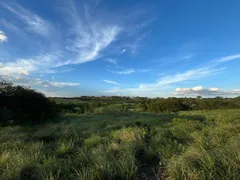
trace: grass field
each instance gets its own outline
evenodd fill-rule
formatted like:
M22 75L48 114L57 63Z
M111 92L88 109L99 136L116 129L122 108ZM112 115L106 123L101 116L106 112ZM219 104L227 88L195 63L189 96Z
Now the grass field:
M67 114L63 115L53 122L42 125L30 126L14 126L0 127L0 179L6 180L11 179L46 179L50 180L59 179L77 179L81 180L104 179L187 179L191 180L206 179L240 179L240 110L215 110L213 111L193 111L174 113L163 113L159 114L147 113L119 113L92 115Z

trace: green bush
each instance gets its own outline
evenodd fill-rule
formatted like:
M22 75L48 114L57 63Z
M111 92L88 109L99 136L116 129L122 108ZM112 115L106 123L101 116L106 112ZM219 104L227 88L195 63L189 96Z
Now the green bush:
M39 123L50 118L53 118L55 114L55 106L53 102L52 102L42 94L31 89L20 86L15 86L10 83L4 82L0 82L0 123L3 124L14 124L35 123Z
M149 110L152 112L176 112L184 110L188 110L188 107L182 103L180 99L174 98L169 98L167 99L158 99L153 101L149 106Z

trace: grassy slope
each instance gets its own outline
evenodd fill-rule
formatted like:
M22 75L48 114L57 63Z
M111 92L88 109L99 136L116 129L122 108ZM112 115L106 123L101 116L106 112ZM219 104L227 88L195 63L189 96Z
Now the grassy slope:
M163 114L137 113L93 115L81 116L73 114L61 117L57 123L49 123L41 126L29 127L23 127L19 126L11 127L0 127L0 179L16 179L20 176L23 179L28 179L32 176L44 179L131 179L148 177L153 179L157 176L163 179L240 179L240 110L217 110L213 111L197 111Z

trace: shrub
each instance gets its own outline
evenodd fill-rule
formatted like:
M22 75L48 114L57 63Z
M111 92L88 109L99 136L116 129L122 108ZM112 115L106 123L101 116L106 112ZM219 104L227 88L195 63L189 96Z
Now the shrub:
M158 99L153 101L149 106L149 110L152 112L176 112L184 110L188 110L188 107L182 103L180 99L174 98L169 98L167 99Z
M4 82L0 82L0 123L5 124L13 124L34 123L41 122L50 118L53 118L55 114L54 105L54 103L52 102L42 94L33 90L32 89L20 86L15 86L10 83Z
M78 114L91 113L93 110L88 103L81 103L77 104L71 103L61 103L56 105L56 110L61 113L76 113Z

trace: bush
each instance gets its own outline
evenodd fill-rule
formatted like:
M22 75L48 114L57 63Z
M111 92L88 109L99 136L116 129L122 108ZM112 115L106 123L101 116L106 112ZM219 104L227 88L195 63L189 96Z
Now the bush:
M59 103L61 104L56 104L56 108L57 112L64 113L72 113L83 114L92 112L93 110L88 103L84 103L78 104L70 103L64 104L66 103Z
M53 118L55 114L55 106L53 102L52 102L42 94L31 89L20 86L15 86L10 83L4 82L0 82L0 123L3 124L15 124L32 123L36 123L41 122L50 118Z
M166 99L158 99L154 101L154 102L149 105L149 110L152 112L176 112L184 110L188 110L188 107L182 103L180 99L174 98L170 98Z

